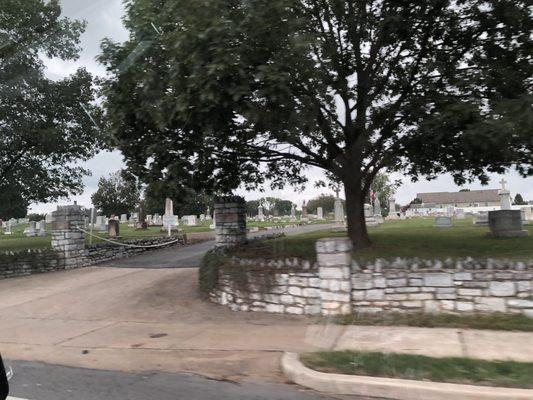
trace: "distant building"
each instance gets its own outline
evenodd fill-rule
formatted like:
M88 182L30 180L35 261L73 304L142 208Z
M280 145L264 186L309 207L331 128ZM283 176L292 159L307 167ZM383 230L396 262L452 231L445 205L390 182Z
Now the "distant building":
M417 196L426 207L430 205L430 208L446 208L451 206L460 208L469 207L495 207L500 206L499 189L489 189L487 190L474 190L462 192L444 192L422 193L418 193Z

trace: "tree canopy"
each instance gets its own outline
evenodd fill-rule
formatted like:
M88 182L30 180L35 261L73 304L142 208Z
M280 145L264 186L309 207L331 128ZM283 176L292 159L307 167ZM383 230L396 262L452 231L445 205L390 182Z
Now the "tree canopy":
M524 175L532 173L531 158L533 118L531 84L532 71L530 30L533 26L527 0L438 0L416 1L376 0L372 1L302 0L130 0L125 21L131 35L124 45L105 41L101 58L111 76L105 86L109 125L131 171L145 180L159 180L228 191L242 184L250 189L270 180L272 187L305 184L307 166L318 167L336 176L344 185L349 235L358 249L370 245L365 225L363 205L376 175L383 170L402 171L415 179L450 172L458 184L476 178L486 183L489 171L501 173L513 165Z
M516 205L527 205L528 203L529 202L525 201L520 193L517 193L514 199L513 204Z
M79 52L79 37L86 27L83 22L60 17L61 11L58 0L3 0L0 22L0 192L18 193L22 204L53 200L80 192L83 187L80 179L89 172L75 164L80 160L85 160L93 156L102 144L103 137L95 125L101 114L94 104L95 96L91 75L83 69L62 80L54 81L45 77L45 67L41 57L58 58L62 60L76 60Z
M158 182L153 182L146 187L144 193L144 198L146 214L158 214L163 215L165 211L165 202L166 198L170 198L173 202L174 214L179 216L190 215L198 215L206 213L209 206L211 214L214 209L214 200L213 196L207 194L199 191L198 192L188 187L175 188L171 191L166 190L167 186L158 184Z
M106 216L114 215L119 216L123 214L131 214L140 202L140 192L135 182L129 179L120 171L111 174L108 178L104 177L100 178L97 191L91 197L92 202L99 212Z

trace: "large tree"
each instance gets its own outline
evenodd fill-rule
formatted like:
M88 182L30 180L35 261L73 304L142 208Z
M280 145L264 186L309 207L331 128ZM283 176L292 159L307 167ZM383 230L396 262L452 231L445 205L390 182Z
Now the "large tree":
M62 18L58 0L3 0L1 4L0 21L0 192L16 193L22 205L40 201L49 201L80 192L83 187L80 179L89 172L77 165L76 161L89 159L102 143L102 137L95 125L99 118L99 111L94 105L95 95L91 75L83 69L64 79L56 81L46 78L42 56L64 60L76 60L79 52L79 37L85 27L84 22Z
M122 214L128 214L133 212L140 202L140 191L136 183L121 171L109 174L109 177L101 177L98 184L98 188L91 198L93 205L104 215L109 216L113 215L118 216Z
M531 173L532 123L531 79L532 73L530 32L533 25L527 0L229 0L129 0L124 24L130 31L130 39L121 45L105 40L101 59L111 76L105 86L108 122L131 170L144 180L176 181L193 186L214 187L228 191L242 183L251 188L270 180L275 188L287 183L300 185L306 182L306 167L318 167L335 175L344 185L349 235L357 249L370 245L364 219L364 202L375 176L384 169L430 178L449 171L459 184L477 177L486 183L489 171L501 173L513 165L524 175Z

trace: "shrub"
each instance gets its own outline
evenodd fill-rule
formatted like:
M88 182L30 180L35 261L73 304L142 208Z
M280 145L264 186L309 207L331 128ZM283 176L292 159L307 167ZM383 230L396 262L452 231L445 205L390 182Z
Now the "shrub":
M224 263L224 257L214 251L209 251L204 256L200 265L199 272L199 289L203 294L207 295L211 292L218 286L219 272L220 268Z

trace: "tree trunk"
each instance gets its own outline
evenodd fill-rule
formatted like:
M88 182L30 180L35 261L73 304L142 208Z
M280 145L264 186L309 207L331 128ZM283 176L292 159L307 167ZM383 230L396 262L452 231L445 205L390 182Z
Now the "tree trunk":
M352 240L355 251L370 247L372 243L368 235L365 219L364 210L365 195L359 181L354 182L344 182L346 202L346 213L348 229L348 237Z

